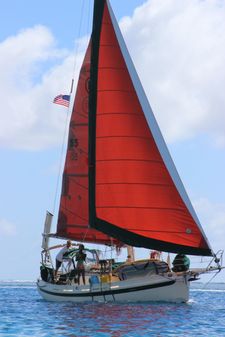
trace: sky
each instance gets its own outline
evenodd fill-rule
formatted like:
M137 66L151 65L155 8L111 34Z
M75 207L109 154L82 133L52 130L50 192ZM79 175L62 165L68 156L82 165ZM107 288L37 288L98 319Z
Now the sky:
M60 190L60 172L64 158L62 147L68 111L63 107L52 104L53 97L61 93L69 93L72 77L76 80L91 27L93 0L67 0L63 6L57 6L54 0L33 2L26 0L9 0L1 4L0 21L0 119L0 153L1 157L0 192L0 251L3 263L0 269L0 280L34 280L38 277L42 236L46 210L54 213L53 231L57 219L58 197ZM215 252L225 248L225 92L225 0L111 0L111 4L121 28L123 35L141 81L176 166L206 234ZM225 273L221 272L215 280L225 283Z

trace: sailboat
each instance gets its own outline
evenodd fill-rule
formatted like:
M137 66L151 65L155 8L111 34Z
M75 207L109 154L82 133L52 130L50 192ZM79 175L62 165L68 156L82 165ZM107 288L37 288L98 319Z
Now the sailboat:
M196 280L201 273L220 270L220 260L213 251L178 174L132 62L110 4L108 0L94 0L94 8L92 33L80 71L69 127L68 144L62 181L62 188L56 233L51 233L52 214L47 212L44 229L42 246L41 275L37 282L37 289L45 300L81 302L86 301L155 301L186 302L189 298L189 286L191 281ZM204 269L193 270L181 263L180 268L172 268L157 256L153 255L143 260L135 260L132 247L140 247L159 252L175 253L182 256L191 255L211 257L215 266L211 265ZM54 247L49 247L50 237L72 240L73 244L72 248L64 257L64 266L56 276L51 254ZM87 248L88 243L119 249L128 247L128 259L117 264L114 258L103 259L98 249ZM81 242L87 257L85 267L86 284L79 284L77 278L76 256Z

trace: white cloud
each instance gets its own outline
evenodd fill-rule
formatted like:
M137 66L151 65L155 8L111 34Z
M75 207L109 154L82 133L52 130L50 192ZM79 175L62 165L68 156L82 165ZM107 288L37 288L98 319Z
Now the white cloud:
M225 106L225 97L224 93L225 81L225 69L224 65L225 51L225 1L211 0L149 0L135 11L133 17L126 17L120 22L127 42L155 114L168 141L175 141L192 137L198 134L207 134L214 139L215 144L225 146L225 116L224 112Z
M53 36L47 28L42 26L38 26L22 31L15 36L8 38L0 44L0 95L1 105L0 114L1 118L0 131L0 147L31 149L38 149L48 147L62 142L62 136L66 118L67 110L59 106L52 104L53 98L60 93L67 93L70 89L74 61L74 57L70 55L68 51L60 50L55 47L55 42Z
M224 65L225 53L225 2L217 0L149 0L135 11L133 16L124 18L121 22L121 26L130 51L134 60L155 114L166 139L171 142L188 139L197 135L206 134L213 139L215 144L225 147L225 116L224 112L225 102L224 88L225 84L225 69ZM66 109L52 104L52 100L57 94L69 91L73 72L74 56L68 51L58 49L53 36L47 28L42 26L37 26L32 28L24 30L0 43L0 97L1 101L0 118L0 147L23 149L42 149L61 143L66 116ZM82 54L78 54L77 59L77 64L81 63Z
M14 236L16 233L16 227L11 223L4 219L0 219L0 235L1 237L10 236Z
M215 252L221 249L225 250L225 240L224 242L225 234L225 204L219 203L214 203L206 198L202 198L193 203L201 220L202 225L211 244Z

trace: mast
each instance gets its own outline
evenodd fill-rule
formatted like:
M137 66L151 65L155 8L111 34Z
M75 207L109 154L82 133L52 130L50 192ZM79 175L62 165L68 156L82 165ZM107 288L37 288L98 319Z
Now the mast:
M134 247L132 246L127 245L127 262L134 262L135 260Z

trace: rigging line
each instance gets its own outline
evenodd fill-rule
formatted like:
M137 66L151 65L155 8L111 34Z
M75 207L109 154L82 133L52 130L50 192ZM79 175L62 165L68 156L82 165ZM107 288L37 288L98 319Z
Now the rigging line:
M87 26L86 30L87 29L86 33L87 37L87 44L89 39L88 34L91 30L91 19L90 21L91 13L91 1L89 0L88 8L87 21Z
M68 106L67 111L66 122L64 127L63 138L60 154L60 161L58 173L56 187L54 201L53 205L53 209L52 214L56 213L55 212L57 198L58 192L59 184L61 173L63 166L63 160L62 160L64 152L65 142L67 132L67 128L69 117L69 108Z
M74 58L73 72L72 81L74 81L74 76L76 69L77 65L77 61L78 49L80 46L80 42L79 42L81 34L81 28L84 15L84 5L85 1L82 1L82 5L81 12L80 20L79 24L78 33L77 41L75 43L74 54L75 55Z
M69 113L69 109L68 107L67 112L66 121L63 134L63 140L60 153L60 161L58 173L57 178L57 180L55 194L53 206L53 209L52 214L56 213L55 212L57 197L59 185L60 178L63 165L63 161L62 161L64 150L67 127L68 123Z
M66 207L62 207L62 209L66 210L68 213L77 217L80 218L80 219L85 221L88 222L88 219L87 219L83 217L77 213L70 210Z
M63 166L63 157L65 145L66 141L65 143L66 138L68 122L69 118L70 104L69 107L67 109L67 113L65 125L63 135L63 139L60 154L60 162L59 167L57 180L55 194L53 205L53 210L52 214L56 213L55 212L57 197L58 193L59 185L60 178ZM70 94L72 93L72 89L74 78L73 79L77 62L78 45L80 45L77 42L76 46L74 59L73 74L72 79L71 90ZM81 33L81 24L83 19L84 13L84 1L82 1L82 6L80 19L78 33L78 40L79 40Z
M204 286L203 289L207 289L206 288L210 282L214 279L221 270L218 270L211 278Z
M88 187L84 185L82 185L82 184L77 182L73 176L71 180L76 184L82 188L86 190L88 190Z
M83 242L85 242L85 240L89 230L89 228L88 226L83 236L82 241Z

